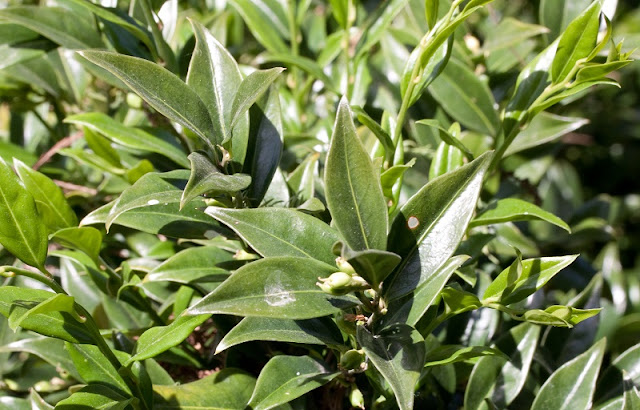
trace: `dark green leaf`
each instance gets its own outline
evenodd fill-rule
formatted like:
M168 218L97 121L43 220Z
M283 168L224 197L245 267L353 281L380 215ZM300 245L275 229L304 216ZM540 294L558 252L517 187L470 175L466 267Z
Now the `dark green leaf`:
M379 4L378 9L368 17L361 35L356 47L356 54L358 59L364 53L368 53L371 49L388 31L389 27L395 18L405 7L410 2L407 0L391 0Z
M188 167L189 163L185 154L182 150L171 144L159 138L140 129L128 127L106 115L101 113L94 112L74 115L66 118L65 121L71 123L83 126L88 128L103 135L113 142L128 148L157 153L166 157L183 167Z
M101 352L98 347L92 345L72 344L67 342L66 348L70 355L78 372L86 383L96 383L104 385L124 396L130 396L131 392L128 386L118 372L109 361ZM123 357L128 357L128 355L122 352L118 352L118 356Z
M371 118L361 107L355 106L352 108L357 117L358 121L364 125L372 131L375 136L380 142L383 146L385 150L388 155L392 155L395 151L395 147L391 138L388 132L383 129L381 125Z
M382 191L378 173L374 168L372 161L356 133L348 102L344 99L340 102L325 168L326 201L333 218L333 223L342 235L347 245L354 250L374 249L385 250L388 225L388 219L387 208Z
M607 340L602 339L587 351L559 368L548 378L536 396L532 406L532 410L539 410L552 408L560 410L569 409L585 409L590 407L597 377L602 360Z
M27 319L46 312L63 312L68 313L77 320L79 319L78 315L75 313L74 298L70 296L62 294L53 294L50 297L42 301L21 301L21 303L14 303L8 317L8 326L14 331L16 331L18 326Z
M623 372L635 383L640 383L640 343L631 347L616 357L600 378L598 382L596 393L596 397L598 401L603 401L619 395L623 393L622 387L623 383Z
M34 199L21 183L13 171L4 160L0 159L0 243L7 250L27 264L43 269L47 251L47 229L38 213Z
M361 251L351 251L343 252L342 256L346 259L348 263L352 265L358 275L359 275L372 285L372 288L377 289L379 285L393 270L401 261L401 256L390 252L372 249Z
M82 251L90 257L97 264L99 264L99 254L101 249L102 239L102 234L97 229L90 227L74 227L59 230L54 233L51 239L60 244L69 248Z
M196 92L171 72L152 62L138 58L105 51L92 51L79 52L83 57L112 73L138 94L157 111L194 132L205 141L220 142L216 137L218 134L212 124L207 108Z
M498 349L484 346L470 346L466 347L462 345L443 345L427 352L425 367L437 366L470 360L488 356L497 356L508 360L508 357Z
M318 318L303 320L276 319L260 317L246 317L230 331L225 336L215 349L217 353L239 344L254 340L326 345L339 345L343 343L342 335L333 321L328 318Z
M352 296L332 296L322 291L316 284L318 277L327 277L336 270L333 266L308 258L286 257L272 257L253 262L240 268L215 290L189 309L189 313L193 315L208 313L215 314L229 314L243 316L257 316L288 319L308 319L328 315L357 304L358 300Z
M512 221L533 220L539 219L553 224L562 228L568 232L572 231L565 222L551 213L546 211L531 203L515 198L506 198L490 204L475 218L470 222L469 226L472 227Z
M387 289L387 294L390 299L396 299L412 291L427 280L442 264L450 258L465 232L474 210L484 175L493 153L486 153L469 164L430 182L414 195L402 208L394 220L389 235L389 250L404 257L402 262Z
M243 79L239 86L234 98L231 113L231 127L235 126L237 122L262 95L266 92L269 87L278 77L284 68L277 67L266 70L256 70Z
M266 410L288 402L327 383L337 376L339 372L332 372L320 362L308 356L287 356L281 355L273 358L264 366L257 380L255 388L249 403L253 410Z
M289 256L313 258L330 264L334 264L335 256L332 252L332 245L340 239L335 231L319 219L295 210L283 208L231 209L208 207L205 212L235 231L243 240L264 257Z
M231 254L215 246L203 246L190 248L183 250L156 267L145 277L144 281L149 282L170 281L183 284L203 282L220 282L226 279L230 275L227 270L217 266L217 265L234 259Z
M213 196L223 194L234 194L243 189L247 188L251 182L251 177L245 174L239 174L227 175L220 172L218 168L205 153L198 151L190 154L189 159L191 163L191 171L189 179L180 199L180 208L200 195L209 193Z
M357 327L357 339L369 359L390 385L396 397L397 402L401 410L408 410L413 408L415 386L425 362L425 343L420 333L410 326L402 324L398 324L387 327L374 335L362 325Z
M96 383L82 388L74 393L70 396L60 401L56 405L56 409L67 410L91 410L95 409L116 410L122 410L126 409L133 399L128 399L105 385Z
M156 396L154 401L156 408L171 409L225 410L234 410L245 409L255 386L255 378L236 369L228 368L194 382L171 386L163 386L153 385Z

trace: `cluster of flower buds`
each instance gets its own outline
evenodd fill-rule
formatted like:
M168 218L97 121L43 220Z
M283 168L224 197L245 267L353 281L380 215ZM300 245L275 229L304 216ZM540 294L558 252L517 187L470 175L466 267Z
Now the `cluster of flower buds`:
M370 286L362 277L358 275L350 264L343 257L338 257L336 260L336 264L339 270L339 271L332 273L328 278L318 278L319 282L316 284L325 292L337 296L346 294L353 291L362 291L370 288Z

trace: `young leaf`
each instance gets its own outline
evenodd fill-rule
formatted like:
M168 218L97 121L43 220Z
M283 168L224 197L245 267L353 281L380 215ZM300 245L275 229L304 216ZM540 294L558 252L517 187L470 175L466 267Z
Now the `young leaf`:
M168 326L156 326L149 329L140 336L136 344L135 354L124 363L125 367L133 362L148 359L156 356L183 342L193 331L198 326L208 319L211 315L205 314L206 315L188 316L180 316Z
M429 278L432 272L436 271L453 254L465 231L473 213L482 184L483 177L493 153L485 153L471 163L430 182L417 192L402 208L392 224L388 241L390 251L405 257L387 287L387 295L390 300L398 298L412 291Z
M411 78L414 68L416 64L421 64L421 60L424 58L425 50L418 46L411 54L403 72L401 83L401 89L402 97L406 99L405 95L408 91L410 82L416 82L409 100L409 106L417 102L429 85L443 72L449 61L453 47L453 35L446 41L441 37L442 43L435 49L431 45L428 53L433 53L429 58L424 66L419 68L419 76L416 78Z
M277 319L261 317L246 317L225 335L216 348L216 354L238 344L256 340L325 345L339 345L343 343L343 338L338 328L330 318L318 318L302 320Z
M196 92L175 75L157 64L142 59L105 51L87 50L79 53L88 60L112 73L138 94L157 111L192 131L205 141L209 141L214 144L222 142L212 123L206 106Z
M380 125L364 111L361 107L353 106L352 109L357 118L359 122L366 126L375 136L380 142L383 146L387 154L392 156L395 151L395 147L391 138L388 132L383 129L381 125Z
M231 127L235 126L237 122L262 95L266 92L269 87L277 78L285 68L277 67L266 70L256 70L243 79L235 95L231 111Z
M402 324L396 324L386 328L374 335L362 325L357 327L357 338L368 358L389 384L395 395L397 403L401 410L409 410L413 408L415 386L425 362L425 343L420 333L410 326Z
M124 410L133 400L133 398L127 398L105 385L96 383L86 386L75 392L70 396L60 401L56 405L56 409L67 410L90 409L95 409Z
M572 256L536 258L522 261L522 270L518 277L513 281L511 277L511 268L504 269L489 286L486 290L483 297L484 300L497 301L504 305L508 305L522 300L529 296L542 287L554 276L563 269L571 264L579 255L570 255Z
M203 246L185 249L171 257L153 269L144 279L145 282L152 282L169 281L185 284L203 282L223 282L229 275L229 271L215 265L233 260L231 254L215 246Z
M474 227L512 221L534 220L539 219L553 224L571 233L570 228L565 222L551 213L543 210L537 206L525 201L514 198L506 198L490 204L475 218L470 222L469 227Z
M154 385L153 389L156 394L155 401L156 408L180 408L184 409L195 408L204 410L225 409L245 409L255 386L255 378L237 369L227 368L194 382L176 385L166 386Z
M339 240L337 233L330 227L316 218L295 210L282 208L230 209L213 207L208 207L205 212L233 230L250 246L264 257L287 256L312 258L334 265L335 257L332 251L333 244Z
M551 78L554 83L559 83L565 80L578 61L589 56L596 45L600 22L600 17L601 5L600 1L594 1L591 6L584 11L581 15L571 22L560 38L557 49L551 68Z
M54 233L51 239L56 242L64 246L83 252L91 258L96 264L100 264L99 258L102 242L102 234L97 229L90 227L75 227L58 230Z
M352 118L351 112L346 99L342 99L339 106L325 168L326 201L333 218L333 222L342 235L347 245L354 250L376 249L385 250L388 225L387 207L382 191L379 177L367 152L356 133Z
M239 174L227 175L220 172L218 168L204 152L197 151L192 153L188 156L191 163L191 171L189 179L180 199L180 205L181 209L189 202L198 196L210 192L212 196L223 194L234 194L248 187L251 182L251 177L245 174Z
M17 173L27 191L31 194L35 201L38 211L48 228L52 231L56 231L63 228L74 227L78 223L76 215L67 202L61 189L50 179L46 176L32 169L19 160L14 159L14 166Z
M602 360L606 344L606 339L602 339L587 351L559 368L548 378L536 396L532 406L532 410L539 410L551 408L562 410L589 408L591 403L597 377Z
M425 367L439 366L442 365L470 360L490 356L496 356L508 360L508 357L498 349L484 346L470 346L466 347L462 345L443 345L429 351L426 356L425 361Z
M103 135L110 140L115 143L131 149L153 152L164 156L170 159L182 167L188 168L189 164L186 155L181 149L155 136L137 128L128 127L108 116L102 113L94 112L71 115L65 119L65 122L71 123L86 127Z
M353 296L332 296L322 291L316 284L318 277L327 277L336 270L333 266L308 258L290 257L271 257L253 262L242 267L212 292L189 309L189 314L194 315L207 313L216 314L229 314L243 316L257 316L286 319L307 319L329 315L357 304L358 300Z
M289 356L281 355L270 359L259 374L254 391L249 403L253 410L266 410L288 402L327 383L337 376L340 372L332 372L316 360L308 356Z
M66 348L70 355L78 372L87 384L98 383L104 385L126 397L130 397L131 391L125 382L122 377L109 361L96 346L90 345L75 344L67 343ZM125 352L118 352L117 356L120 361L124 361L120 358L129 357Z
M469 379L469 383L465 393L464 404L465 410L485 408L485 398L489 398L499 408L507 408L517 396L525 384L537 345L540 332L540 326L523 323L509 330L497 341L495 347L508 356L508 359L501 357L483 357L475 365Z
M44 263L47 253L47 229L37 211L36 204L32 196L20 182L18 178L6 162L0 158L0 243L8 251L27 264L39 268L44 268Z

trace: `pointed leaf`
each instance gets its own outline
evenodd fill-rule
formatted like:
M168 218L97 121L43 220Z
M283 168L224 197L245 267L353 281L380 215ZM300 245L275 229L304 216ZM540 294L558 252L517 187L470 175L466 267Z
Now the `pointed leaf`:
M640 384L640 342L625 351L615 358L611 364L603 374L598 382L596 394L598 401L603 401L624 393L622 389L623 381L623 373L636 384Z
M454 252L467 229L467 225L474 211L485 173L493 153L486 153L467 165L433 180L416 193L402 208L394 220L389 235L389 250L404 257L403 261L387 287L387 294L390 300L398 298L412 291L427 280Z
M115 143L131 149L153 152L164 156L170 159L179 165L186 168L189 164L185 153L179 148L159 138L140 129L128 127L106 115L102 113L93 112L74 115L66 118L65 122L71 123L83 126L103 135L110 140Z
M329 315L357 304L358 300L353 296L332 296L322 291L316 284L318 277L328 277L336 269L330 265L307 258L285 257L272 257L253 262L240 268L222 284L189 309L189 314L195 315L204 313L229 314L243 316L257 316L288 319L307 319Z
M583 12L592 2L592 0L541 0L539 8L539 19L542 24L551 30L548 36L551 42L561 35L571 21Z
M560 410L579 409L586 409L590 407L597 377L602 360L607 340L602 339L586 352L566 363L554 372L546 381L536 396L532 406L532 410L539 410L551 408Z
M84 387L74 393L70 396L60 401L56 405L56 409L67 410L103 409L108 410L122 410L126 409L133 399L127 398L108 387L102 384L93 384Z
M356 133L348 102L344 99L340 102L325 168L326 201L333 218L333 223L342 235L347 245L354 250L376 249L385 250L388 225L387 207L383 196L379 177L367 152Z
M213 126L206 106L195 91L194 91L174 74L156 64L146 60L110 52L87 50L79 53L86 59L114 74L156 110L170 119L191 130L205 141L220 142L217 138L218 134Z
M484 346L470 346L466 347L462 345L443 345L431 350L427 353L425 367L437 366L442 365L470 360L488 356L497 356L508 360L508 357L498 349Z
M36 208L36 203L31 195L20 182L18 178L4 160L0 159L0 243L4 248L27 264L35 267L42 268L47 254L47 230Z
M429 173L429 179L431 180L461 167L464 163L463 152L456 147L443 142L438 147L430 166Z
M265 70L256 70L243 79L234 98L231 113L231 126L233 127L237 122L262 95L266 92L269 87L278 77L285 68L277 67Z
M102 234L97 229L90 227L75 227L58 230L54 233L51 239L60 244L69 248L81 251L88 255L96 264L100 264L99 258L102 242Z
M415 386L425 362L425 345L424 340L418 331L407 325L401 324L396 324L382 330L375 335L371 333L362 325L357 327L357 338L368 358L389 384L395 395L398 404L401 410L408 410L413 408Z
M323 222L316 218L295 210L282 208L230 209L209 207L204 211L233 230L251 247L264 257L287 256L303 257L315 259L331 264L335 262L335 256L332 251L332 246L339 238L336 232Z
M225 336L216 348L216 354L238 344L258 340L308 344L331 345L339 345L343 343L342 335L333 321L328 318L318 318L303 320L277 319L260 317L246 317L232 329Z
M393 270L401 261L401 256L390 252L372 249L361 251L353 251L343 252L343 257L347 259L347 262L351 264L357 273L364 278L367 282L371 284L374 289L377 289L379 285Z
M571 232L569 226L563 221L551 213L546 211L531 203L515 198L506 198L490 204L475 218L470 222L469 226L472 227L507 222L539 219L553 224L562 228L568 232Z
M337 376L339 372L332 372L321 363L308 356L289 356L281 355L273 358L265 365L258 377L254 391L249 403L253 410L266 410L288 402L327 383Z
M106 386L124 396L130 396L131 392L129 388L121 376L106 357L102 354L97 346L67 343L66 348L72 359L78 372L86 383L98 383ZM118 359L122 361L120 357L129 357L125 352L118 352Z
M74 298L70 296L62 294L53 294L52 296L40 302L27 303L23 301L23 303L14 303L8 317L8 326L15 332L18 326L27 319L46 312L63 312L71 314L77 320L77 315L74 310Z
M185 249L171 257L153 269L144 279L145 282L152 282L169 281L185 284L203 282L221 282L229 276L229 271L215 265L233 260L232 255L216 246L203 246Z
M213 196L225 193L228 194L234 194L248 187L251 182L251 177L245 174L239 174L227 175L222 173L205 153L201 152L194 152L189 155L189 159L191 163L191 171L189 179L181 197L180 203L181 209L187 203L202 194L209 193Z

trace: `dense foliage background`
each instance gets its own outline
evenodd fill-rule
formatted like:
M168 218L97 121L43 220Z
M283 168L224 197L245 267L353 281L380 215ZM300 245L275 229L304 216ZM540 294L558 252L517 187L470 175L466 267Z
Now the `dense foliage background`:
M640 227L640 65L629 61L640 56L640 6L637 1L542 0L538 1L310 0L102 0L0 1L0 274L0 408L246 408L530 408L640 408ZM407 273L416 257L422 265L415 277ZM554 51L556 38L571 53ZM276 284L264 280L275 272L282 272ZM292 289L310 294L296 302Z

